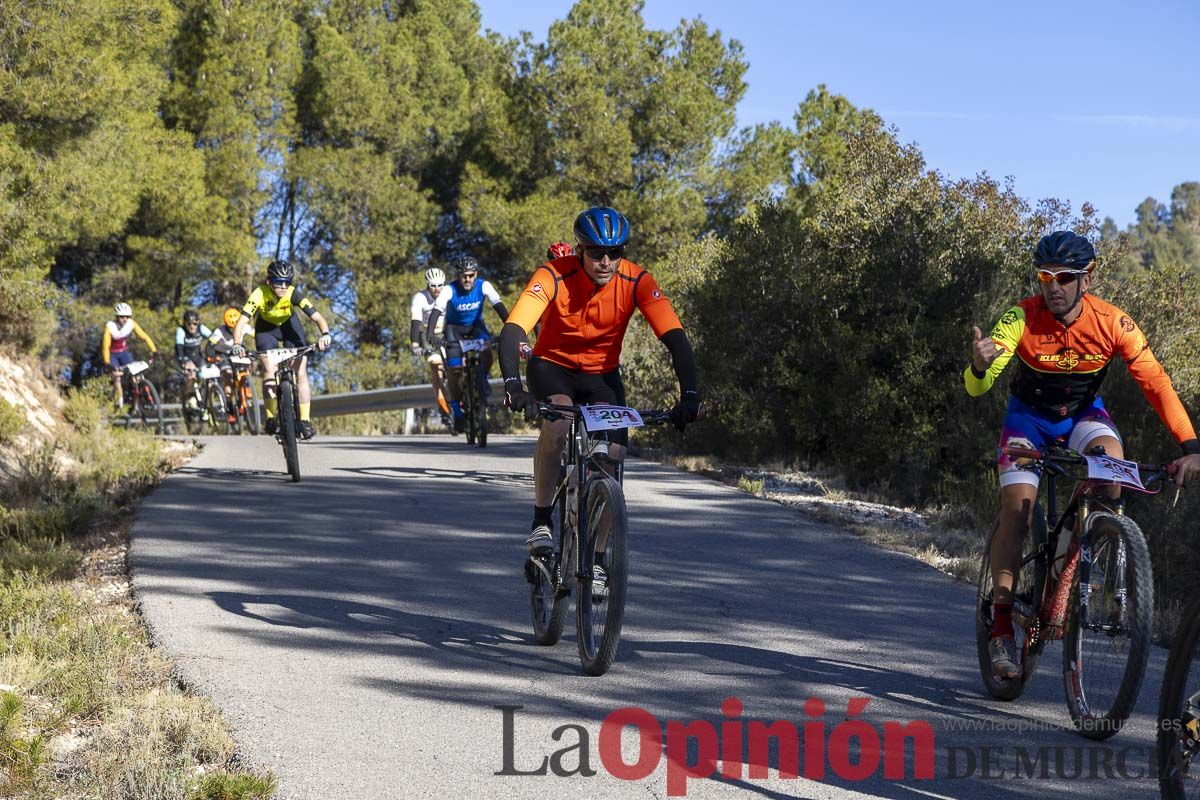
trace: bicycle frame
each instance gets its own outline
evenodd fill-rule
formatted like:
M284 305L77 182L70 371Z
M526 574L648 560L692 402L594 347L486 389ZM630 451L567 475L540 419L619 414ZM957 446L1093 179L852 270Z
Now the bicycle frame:
M1075 572L1079 571L1079 618L1081 626L1087 627L1093 562L1090 535L1090 516L1096 504L1103 512L1125 516L1124 497L1110 498L1102 494L1112 487L1098 480L1079 479L1063 514L1058 513L1057 479L1068 475L1063 462L1081 464L1084 458L1077 454L1055 460L1039 451L1007 447L1009 455L1035 459L1045 473L1047 540L1021 562L1019 569L1040 558L1046 571L1046 581L1035 608L1018 608L1019 602L1014 602L1014 613L1021 616L1027 632L1026 647L1042 647L1046 641L1061 640L1065 633L1065 624ZM1115 601L1124 608L1128 590L1124 583L1124 548L1119 545L1116 553L1118 583ZM1140 470L1161 472L1165 469L1158 465L1137 464ZM1059 544L1064 533L1071 535L1061 556ZM1054 565L1061 559L1063 565L1056 576L1053 571ZM1068 521L1072 522L1070 530L1064 530Z
M583 424L582 412L576 406L561 406L543 403L543 412L549 418L570 418L570 427L566 441L565 462L569 467L558 484L552 497L551 506L555 507L561 498L564 505L569 499L569 489L573 479L577 488L573 499L574 515L564 514L569 529L560 532L558 568L559 580L550 575L538 559L531 559L561 591L566 584L562 579L565 559L561 557L566 550L568 542L573 538L578 545L578 532L587 530L587 511L584 501L584 484L592 476L606 475L623 484L623 461L615 462L612 473L596 456L602 450L606 461L612 461L608 456L608 439L593 439ZM573 557L576 570L575 579L593 579L594 547L577 547ZM664 411L642 412L646 424L658 424L667 421L669 414Z
M551 507L555 507L560 501L566 504L569 499L569 489L573 478L577 489L574 499L574 515L568 513L563 515L566 524L560 534L556 561L558 576L550 575L541 559L529 559L560 592L569 586L564 569L570 542L578 540L578 532L586 529L586 509L582 501L582 489L586 475L586 464L591 455L580 457L587 445L586 433L583 429L581 417L576 411L571 417L566 446L566 464L570 466L563 474L552 497ZM593 549L576 546L569 554L575 562L574 580L578 580L586 574L589 580L593 577L592 566L593 556L586 556L580 551ZM556 413L563 413L567 408L556 409Z

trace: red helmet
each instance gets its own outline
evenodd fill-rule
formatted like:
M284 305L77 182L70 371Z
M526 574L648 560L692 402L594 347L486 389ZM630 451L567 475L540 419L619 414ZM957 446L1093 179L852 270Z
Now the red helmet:
M575 255L572 245L565 242L558 242L549 246L547 253L547 258L551 260L562 257Z

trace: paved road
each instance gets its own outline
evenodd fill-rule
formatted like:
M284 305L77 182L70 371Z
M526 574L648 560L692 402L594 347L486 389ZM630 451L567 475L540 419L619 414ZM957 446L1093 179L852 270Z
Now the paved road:
M499 436L482 452L446 437L323 438L302 447L303 484L285 481L281 453L270 439L208 439L204 452L147 498L138 514L131 555L135 587L156 640L179 662L183 675L222 707L250 761L275 770L285 800L404 798L543 798L582 792L594 797L663 797L685 785L689 797L910 798L1157 797L1148 778L1070 779L1075 770L1144 772L1152 751L1153 711L1164 659L1156 650L1135 720L1104 747L1074 735L1062 698L1059 647L1049 647L1032 691L1012 705L982 696L973 645L972 589L902 555L875 550L849 535L711 481L645 462L631 464L627 476L633 567L624 637L614 669L599 679L581 675L571 631L552 649L532 643L521 567L531 490L531 440ZM770 780L751 775L687 781L670 755L695 761L707 748L703 723L731 726L730 749L753 720L816 724L823 721L825 734L806 736L800 749L827 742L831 760L821 780L778 778L779 748L769 750ZM871 761L871 744L844 738L846 709L854 697L870 698L860 717L877 733L889 722L928 721L936 739L935 779L916 781L910 744L902 782L890 780ZM622 740L625 764L646 758L647 776L636 781L613 778L601 758L601 724L612 711L638 706L660 721L697 722L690 745L672 724L661 749L649 738L640 754L632 727ZM536 771L547 755L566 749L551 765L565 772L596 770L596 775L504 775L505 713L510 714L511 771ZM722 701L739 698L743 717L723 717ZM868 777L854 781L850 766L864 756ZM851 742L851 764L835 758Z

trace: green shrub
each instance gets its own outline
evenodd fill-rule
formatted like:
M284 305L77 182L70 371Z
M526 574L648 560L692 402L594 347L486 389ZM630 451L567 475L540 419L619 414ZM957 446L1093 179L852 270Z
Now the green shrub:
M1003 409L1003 385L981 400L967 397L962 385L972 323L987 330L1002 309L1026 294L1030 247L1049 218L1033 214L1011 190L986 178L952 183L927 170L917 149L899 145L889 132L873 131L846 137L846 155L803 204L771 203L736 227L725 254L695 292L696 327L705 332L699 358L703 378L711 384L707 417L698 425L697 438L734 457L802 459L836 465L856 483L886 488L906 501L927 500L986 475Z
M46 354L54 341L57 325L56 310L61 304L63 293L44 279L44 270L35 268L23 268L7 271L0 283L0 308L3 312L0 316L0 342L14 346L21 351L41 356Z
M28 421L23 409L0 398L0 445L9 442L24 429Z

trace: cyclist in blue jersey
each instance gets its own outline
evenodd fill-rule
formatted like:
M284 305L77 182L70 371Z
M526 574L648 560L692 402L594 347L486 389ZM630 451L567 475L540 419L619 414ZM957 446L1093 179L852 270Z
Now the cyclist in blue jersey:
M467 339L492 338L484 322L484 301L490 303L502 321L506 321L508 313L497 291L489 281L478 279L478 262L473 257L465 256L455 262L458 279L449 285L438 295L427 324L428 340L435 347L445 344L447 379L451 400L450 404L456 430L460 432L465 429L465 416L461 406L461 379L464 363L460 341ZM481 353L480 362L485 376L489 373L494 358L489 348ZM434 334L441 316L445 314L445 324L441 337ZM487 391L485 382L484 397Z

